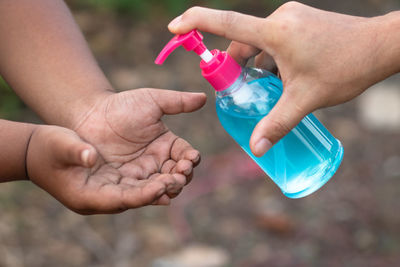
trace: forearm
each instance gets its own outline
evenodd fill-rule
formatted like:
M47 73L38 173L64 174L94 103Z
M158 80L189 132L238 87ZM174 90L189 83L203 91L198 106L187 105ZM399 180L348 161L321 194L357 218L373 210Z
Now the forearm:
M27 179L26 174L26 154L31 136L37 126L33 124L20 123L3 120L0 120L0 160L1 164L0 171L0 182L5 182L15 180Z
M73 127L95 103L112 89L110 84L98 66L90 51L84 38L63 1L59 0L1 0L0 5L0 73L23 100L29 106L47 123L62 125L68 127Z

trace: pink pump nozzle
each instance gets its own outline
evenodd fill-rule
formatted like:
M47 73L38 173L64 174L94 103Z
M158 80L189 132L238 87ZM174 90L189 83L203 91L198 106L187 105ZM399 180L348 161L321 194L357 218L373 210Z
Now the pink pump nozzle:
M197 30L193 30L188 33L181 35L177 35L170 40L157 57L155 61L156 64L161 65L172 52L181 45L188 51L193 51L203 59L200 63L200 67L202 70L203 77L213 86L216 91L221 91L226 89L233 84L240 75L241 71L241 66L230 56L225 52L221 52L218 50L209 51L202 41L203 37Z
M202 41L203 37L197 30L193 30L183 35L177 35L171 39L169 43L165 46L158 56L155 61L156 64L161 65L172 52L181 45L188 51L193 51L200 56L201 56L204 61L209 62L213 57Z

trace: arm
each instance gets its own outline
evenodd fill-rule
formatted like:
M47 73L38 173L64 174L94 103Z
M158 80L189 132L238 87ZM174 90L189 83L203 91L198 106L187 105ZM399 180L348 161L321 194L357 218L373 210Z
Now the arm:
M74 210L103 213L120 211L152 204L168 204L171 198L176 197L193 176L193 169L200 161L200 153L184 140L173 134L160 119L165 114L176 114L195 111L205 104L206 98L204 94L189 93L146 88L115 93L91 54L84 39L65 4L60 0L0 0L0 73L25 102L48 123L65 126L76 131L82 139L94 146L99 155L99 159L90 173L79 177L73 175L72 169L67 179L56 182L52 180L37 180L37 184ZM46 177L45 173L40 174L36 177Z
M275 143L297 125L304 116L319 108L340 104L352 99L374 84L400 71L400 12L393 12L381 17L367 18L346 15L320 10L295 2L287 2L266 18L258 18L238 13L200 8L192 8L170 23L169 28L173 33L182 34L194 28L220 35L233 40L228 51L237 61L243 64L251 57L256 56L256 66L261 67L271 66L271 62L276 64L283 82L283 93L279 101L269 114L258 123L253 132L250 143L253 154L260 157Z
M62 125L73 128L78 122L98 100L107 94L107 90L112 90L112 87L98 66L66 5L60 0L1 0L0 5L0 73L23 100L27 104L47 123Z
M97 154L92 146L81 140L73 131L60 127L39 125L0 120L0 160L1 164L0 173L0 182L31 179L34 183L39 179L46 180L47 177L54 175L54 169L73 165L84 167L92 167L97 159ZM41 173L40 178L35 174Z
M1 164L0 173L0 182L6 182L16 180L23 180L27 179L26 174L26 154L32 134L37 127L32 124L22 123L18 123L4 120L0 120L0 160Z

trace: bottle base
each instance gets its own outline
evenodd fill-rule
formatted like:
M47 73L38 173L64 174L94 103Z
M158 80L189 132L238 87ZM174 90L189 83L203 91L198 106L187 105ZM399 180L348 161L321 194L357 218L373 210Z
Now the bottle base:
M316 191L324 185L335 173L339 167L342 161L343 157L343 147L340 145L336 155L335 158L334 162L332 163L331 167L326 170L324 175L320 178L318 182L307 188L298 192L292 193L286 192L282 190L282 193L289 198L295 199L304 197L309 195Z

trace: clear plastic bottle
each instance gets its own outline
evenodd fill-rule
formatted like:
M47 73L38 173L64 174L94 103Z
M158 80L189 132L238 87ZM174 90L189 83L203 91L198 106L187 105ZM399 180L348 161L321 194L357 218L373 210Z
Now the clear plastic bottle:
M326 128L311 113L307 116L288 134L276 144L262 157L256 157L250 152L249 140L255 126L261 119L269 113L280 97L282 92L282 84L279 78L265 70L250 68L243 68L241 75L229 88L216 92L216 110L221 123L224 128L247 153L280 188L285 195L291 198L299 198L310 194L318 189L331 178L341 163L343 152L343 148L340 142L330 134Z
M306 196L317 190L331 178L341 163L343 155L343 148L339 140L333 137L325 127L311 114L305 117L298 125L276 144L262 157L256 157L251 153L249 145L250 137L257 123L270 112L279 99L282 93L282 84L279 78L265 70L250 68L242 68L225 52L217 50L209 51L203 44L201 34L194 30L186 34L175 36L164 48L156 60L156 64L161 64L173 50L182 45L187 50L196 52L203 59L200 63L202 74L216 90L216 110L221 123L225 129L247 153L279 187L286 196L292 198L298 198Z

